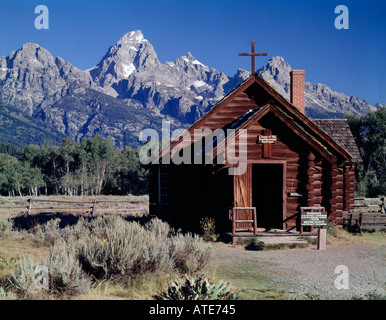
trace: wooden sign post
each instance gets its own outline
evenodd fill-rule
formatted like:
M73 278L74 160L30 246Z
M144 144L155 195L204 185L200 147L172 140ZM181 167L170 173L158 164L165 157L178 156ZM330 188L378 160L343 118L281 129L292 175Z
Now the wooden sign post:
M303 233L303 226L321 227L318 230L318 239L317 250L326 250L326 229L324 228L327 224L327 214L324 207L301 207L301 233Z

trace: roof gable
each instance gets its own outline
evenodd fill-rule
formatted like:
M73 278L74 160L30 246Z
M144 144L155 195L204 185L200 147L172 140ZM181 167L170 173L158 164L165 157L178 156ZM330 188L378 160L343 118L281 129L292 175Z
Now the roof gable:
M269 103L264 106L256 110L253 115L248 117L248 119L239 126L232 129L239 129L233 132L228 136L226 138L226 142L224 139L219 145L215 147L212 153L210 158L217 156L217 150L223 150L225 143L233 143L242 132L249 129L257 122L269 113L271 113L282 122L298 136L302 140L330 162L333 162L332 157L333 153L329 150L317 139L311 135L295 122L291 121L291 119L279 108L272 103Z
M271 111L289 126L304 138L309 140L308 142L318 148L321 154L328 158L332 155L331 151L338 154L346 161L352 161L353 157L327 133L321 129L310 119L302 113L291 103L275 90L271 87L269 83L256 74L247 79L236 88L187 129L191 137L191 142L193 143L206 136L204 135L194 136L194 129L207 129L214 130L223 128L227 125L243 116L250 110L254 110L255 115L249 118L247 122L243 122L243 127L247 126L253 118L261 116L262 112L266 112ZM173 151L171 157L182 148L188 146L180 143L181 134L168 145L159 152L159 159L167 152ZM174 148L177 144L179 148Z

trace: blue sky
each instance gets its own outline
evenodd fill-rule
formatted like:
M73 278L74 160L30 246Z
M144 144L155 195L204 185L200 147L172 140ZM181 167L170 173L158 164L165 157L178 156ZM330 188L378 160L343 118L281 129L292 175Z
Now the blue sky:
M386 1L382 0L322 0L318 1L204 0L179 1L175 0L111 0L107 1L69 0L0 0L0 56L7 56L10 52L19 48L26 42L34 42L46 48L55 56L60 56L82 70L97 64L110 46L127 32L140 29L153 45L161 62L172 61L189 52L204 64L233 76L238 67L250 70L250 58L239 57L237 53L250 51L251 39L256 40L256 52L268 52L268 57L256 57L256 68L262 67L272 56L282 56L293 68L306 70L306 81L326 84L336 91L361 98L372 104L379 102L386 103ZM36 30L33 22L37 16L34 12L35 7L41 4L49 8L49 30ZM334 12L335 7L342 4L349 8L349 30L338 30L333 26L337 16Z

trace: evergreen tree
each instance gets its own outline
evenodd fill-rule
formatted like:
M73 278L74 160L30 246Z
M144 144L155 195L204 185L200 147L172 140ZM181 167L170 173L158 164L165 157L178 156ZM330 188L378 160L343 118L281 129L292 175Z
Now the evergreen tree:
M89 139L83 138L80 143L74 143L70 138L65 138L59 147L50 147L47 142L41 146L29 145L20 150L18 158L5 154L0 154L0 193L6 195L31 195L36 196L42 193L47 194L86 195L112 194L142 194L147 193L147 174L140 162L138 151L128 147L121 151L114 148L110 140L102 139L98 134Z
M362 157L363 163L358 166L357 171L357 183L359 195L368 196L386 195L386 107L384 104L381 108L374 112L370 112L366 115L361 117L349 116L347 118Z

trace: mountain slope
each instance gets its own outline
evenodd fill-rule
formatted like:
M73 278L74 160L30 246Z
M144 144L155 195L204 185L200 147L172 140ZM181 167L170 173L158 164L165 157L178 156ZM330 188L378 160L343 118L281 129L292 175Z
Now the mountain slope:
M233 77L229 77L221 72L204 65L196 59L189 53L173 62L160 63L153 47L144 37L140 30L126 33L114 46L110 47L104 58L90 72L94 81L100 84L105 92L117 98L128 98L138 100L145 107L170 116L184 122L191 123L196 120L241 82L251 75L248 71L239 69ZM322 84L305 83L305 94L306 114L311 117L325 118L336 117L340 118L347 114L363 114L370 110L374 110L373 106L358 98L345 95L334 91ZM258 74L266 80L278 91L289 100L291 66L281 57L273 57L265 66L258 70Z
M222 86L229 81L228 77L223 73L202 64L189 53L172 62L160 63L153 47L140 31L136 30L125 34L115 45L110 48L99 64L89 71L95 83L99 84L104 92L120 99L128 98L137 100L146 108L152 109L162 114L169 115L183 122L191 122L199 117L212 105L223 97L224 93Z
M362 115L371 110L373 111L377 109L365 101L356 97L351 96L347 96L342 93L335 92L330 88L323 84L313 84L306 81L305 84L305 111L306 115L312 118L341 118L347 114ZM258 74L267 81L280 93L288 100L290 100L290 73L292 69L290 65L281 57L274 57L268 61L267 65L258 70Z
M36 112L36 118L41 119L48 125L57 129L64 134L71 137L76 141L80 141L83 137L90 138L97 132L102 138L110 138L117 148L123 148L127 145L137 147L141 144L138 138L140 131L146 128L153 128L158 130L161 126L161 118L145 109L137 102L128 99L120 100L90 88L77 87L69 89L66 95L43 108L38 108Z
M43 102L47 97L60 92L75 82L79 82L84 86L89 86L93 83L88 73L80 70L72 66L60 58L54 59L52 55L45 49L36 44L30 43L25 43L20 50L13 51L8 57L0 57L0 105L12 106L29 115L33 115L36 106Z
M196 120L251 74L247 71L239 69L232 78L219 71L204 65L190 53L171 62L160 63L153 45L145 38L141 31L137 30L126 34L107 50L106 54L96 66L88 70L82 71L59 57L54 58L47 50L34 43L25 43L21 49L12 51L8 57L0 57L0 109L7 124L11 123L10 111L1 105L18 112L16 119L23 119L27 128L34 121L47 127L37 135L47 135L47 140L51 139L48 131L52 129L53 142L60 136L66 135L78 141L83 137L90 137L96 133L113 141L117 147L122 148L127 145L139 146L138 135L143 128L153 128L160 131L162 120L170 120L172 128L184 127ZM357 114L362 115L375 108L359 98L347 96L336 92L322 84L305 83L306 115L315 118L341 117L346 114ZM257 72L288 100L289 98L289 74L292 68L282 57L274 57ZM7 137L22 141L30 141L9 126L0 126L0 133Z
M41 145L46 141L52 145L57 146L65 137L65 135L57 131L51 127L39 121L12 107L0 106L0 142L7 142L20 147L30 144L36 144Z

